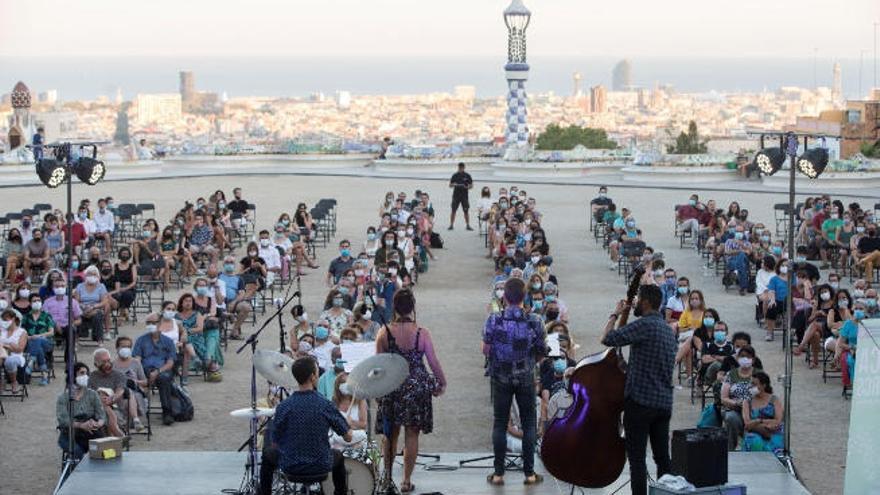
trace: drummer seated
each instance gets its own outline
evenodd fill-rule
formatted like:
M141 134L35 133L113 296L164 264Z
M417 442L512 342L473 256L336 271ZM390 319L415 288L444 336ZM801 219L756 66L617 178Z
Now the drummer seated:
M317 364L314 358L308 356L297 359L292 366L293 374L300 388L278 405L264 446L260 474L260 495L271 495L275 470L280 467L287 477L294 481L299 478L316 477L332 472L335 495L347 495L347 482L342 452L331 450L327 435L331 430L350 443L352 439L352 433L347 421L332 402L317 393L316 388L319 377ZM307 422L302 418L310 418Z

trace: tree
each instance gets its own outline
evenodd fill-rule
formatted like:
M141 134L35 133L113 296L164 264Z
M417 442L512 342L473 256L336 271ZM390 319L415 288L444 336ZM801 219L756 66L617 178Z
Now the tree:
M708 140L701 140L695 121L690 121L688 127L687 134L683 130L676 139L675 145L667 145L667 153L672 154L702 154L707 153L708 149L707 144Z
M540 150L571 150L579 144L589 149L613 149L617 147L617 143L615 141L608 139L607 134L603 129L597 129L572 125L564 128L556 124L550 124L537 138L536 148Z
M880 140L876 141L878 142L873 143L867 142L863 142L860 147L861 154L868 158L880 158Z
M117 114L116 125L116 129L113 138L113 142L128 146L130 143L129 126L128 109L130 104L126 102L122 104Z

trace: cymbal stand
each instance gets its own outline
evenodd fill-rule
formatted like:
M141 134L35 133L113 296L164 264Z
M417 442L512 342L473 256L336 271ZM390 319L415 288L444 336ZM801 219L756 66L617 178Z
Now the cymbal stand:
M251 495L257 493L259 486L257 471L257 436L259 427L257 415L252 415L250 419L250 433L248 455L245 473L238 491L238 495ZM296 293L281 304L272 316L267 319L257 331L250 335L236 351L236 355L241 353L250 346L251 352L251 377L250 381L251 403L251 409L257 409L257 392L255 364L253 358L257 347L259 334L267 328L274 318L279 317L287 306L297 295Z

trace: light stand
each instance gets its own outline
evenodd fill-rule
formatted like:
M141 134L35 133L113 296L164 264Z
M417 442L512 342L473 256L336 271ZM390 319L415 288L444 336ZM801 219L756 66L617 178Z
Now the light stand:
M256 442L258 430L258 418L253 413L250 418L250 434L248 454L245 474L240 487L237 493L241 495L249 495L257 492L259 486L257 472L257 453ZM280 317L286 307L299 293L297 292L283 303L271 317L267 319L255 333L251 334L236 352L238 355L250 346L251 352L251 376L250 381L251 403L251 409L256 411L257 403L256 370L253 358L256 351L259 335L272 321L276 317Z
M789 263L795 258L795 244L796 170L800 169L801 173L812 179L818 178L827 164L827 152L822 153L824 160L813 164L807 148L809 137L819 137L824 144L825 136L817 136L813 134L789 132L760 132L762 152L765 136L780 137L780 147L790 159L787 243L788 247L787 251ZM784 412L783 416L784 434L784 445L782 454L777 457L795 478L799 478L791 451L791 405L793 361L791 337L792 297L796 279L796 274L789 271L788 293L786 298L783 328L784 372L780 377L784 390ZM804 155L798 159L799 137L803 138ZM767 170L761 170L767 175L772 175L780 169L776 165Z
M67 453L63 456L61 473L53 493L57 493L80 461L74 457L75 439L75 429L73 425L74 379L74 365L76 361L75 344L76 340L73 322L72 288L73 272L69 263L73 253L73 245L70 240L73 226L72 205L72 177L75 173L86 184L93 185L102 179L104 174L104 164L97 161L97 145L105 142L86 142L73 144L66 142L38 146L41 151L45 148L53 149L55 160L42 158L36 159L37 154L35 152L35 163L40 180L48 187L54 188L60 185L59 180L66 182L66 218L67 238L65 248L66 259L68 264L66 284L67 294L67 333L65 337L67 352L66 366L68 398L67 405L68 419L67 432L68 438ZM92 177L80 174L78 168L83 158L73 158L71 154L71 146L77 146L81 149L77 157L83 157L83 150L87 147L92 147L91 159L92 171L100 167L99 172ZM53 166L52 175L45 175L46 169ZM29 145L28 148L35 148Z

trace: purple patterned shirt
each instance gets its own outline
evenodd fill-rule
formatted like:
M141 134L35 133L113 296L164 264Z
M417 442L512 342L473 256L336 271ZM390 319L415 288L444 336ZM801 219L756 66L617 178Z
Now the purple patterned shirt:
M523 309L519 307L507 307L504 312L490 315L486 322L482 341L489 346L488 355L490 360L486 375L501 381L528 380L533 379L536 360L546 353L545 334L543 326L538 316L525 314Z

